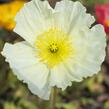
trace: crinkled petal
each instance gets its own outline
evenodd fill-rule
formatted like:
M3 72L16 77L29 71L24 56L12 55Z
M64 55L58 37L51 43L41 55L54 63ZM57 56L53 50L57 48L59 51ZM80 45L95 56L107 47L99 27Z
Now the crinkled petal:
M37 86L36 88L34 84L29 83L28 86L30 90L33 94L37 95L41 98L45 100L49 100L50 97L51 87L50 88L48 84L43 87L43 89L38 89Z
M33 0L25 4L23 8L18 13L15 19L16 23L16 27L15 27L14 31L20 35L22 36L20 37L22 37L31 44L33 45L36 39L37 35L43 33L41 32L48 30L46 29L50 27L50 25L52 25L50 16L53 14L51 14L52 12L52 8L50 7L48 2L47 1L43 1L43 2L39 0Z
M33 48L29 46L26 42L20 42L13 45L8 43L6 43L2 52L2 55L6 57L6 61L9 62L10 66L14 71L16 70L15 74L16 74L19 79L28 84L31 83L38 88L41 89L44 87L47 82L49 71L45 64L40 63L36 57L36 55Z
M28 85L28 87L33 94L37 95L41 98L45 100L49 100L51 89L51 87L49 87L49 83L48 83L41 89L40 89L30 81L29 81L27 85ZM20 74L17 69L13 68L13 71L21 81L22 79L21 80L22 76L23 75L18 75Z
M62 88L64 90L67 86L71 86L72 83L70 82L73 80L77 81L77 78L73 77L71 73L72 72L69 72L67 68L66 69L65 64L62 64L58 65L59 66L53 68L52 70L51 68L50 79L50 86L57 86L58 88Z
M77 55L74 56L76 57L71 59L66 63L68 67L67 67L69 71L71 71L73 76L74 75L77 79L78 77L78 82L80 79L80 81L85 77L92 76L92 75L97 73L99 72L101 67L100 67L102 63L104 60L106 53L105 54L106 40L106 35L104 31L104 29L102 25L98 25L94 26L90 31L89 28L86 32L86 30L82 30L84 31L80 32L80 36L79 34L75 34L75 37L72 37L74 41L74 43L73 43L77 49Z
M69 0L62 0L62 1L57 3L55 9L56 12L58 12L54 14L55 18L55 22L56 26L58 26L64 30L65 31L69 33L70 33L70 32L73 28L90 27L95 21L94 17L89 14L86 13L86 9L81 3L77 1L78 2L73 2Z

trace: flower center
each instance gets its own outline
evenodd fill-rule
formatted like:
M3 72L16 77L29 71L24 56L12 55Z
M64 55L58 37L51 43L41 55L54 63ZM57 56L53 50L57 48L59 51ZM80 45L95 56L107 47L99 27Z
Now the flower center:
M49 68L51 68L57 65L62 62L65 62L67 59L75 54L75 50L71 40L67 34L61 30L60 30L56 28L53 28L49 29L49 30L42 33L43 34L38 35L34 45L35 45L35 47L37 51L36 53L39 58L41 62L45 63Z
M57 44L53 42L53 43L50 44L49 49L51 53L56 53L58 50L59 49Z

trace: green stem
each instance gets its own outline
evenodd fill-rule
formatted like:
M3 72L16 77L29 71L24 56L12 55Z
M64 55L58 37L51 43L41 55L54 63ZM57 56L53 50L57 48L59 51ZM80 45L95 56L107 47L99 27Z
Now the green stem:
M56 100L57 92L57 88L55 86L52 90L50 102L50 109L56 109Z

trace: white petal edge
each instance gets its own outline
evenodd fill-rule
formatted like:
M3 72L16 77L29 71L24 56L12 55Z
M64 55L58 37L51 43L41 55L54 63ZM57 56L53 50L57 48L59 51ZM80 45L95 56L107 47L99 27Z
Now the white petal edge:
M59 2L58 1L55 7L55 11L58 12L54 14L55 18L55 25L60 27L61 28L65 31L69 33L70 33L70 31L74 28L89 27L95 22L95 18L89 14L86 13L86 8L79 2L78 1L74 2L73 2L69 0L63 0Z
M42 89L45 85L47 82L48 77L49 73L49 71L47 67L43 64L39 62L35 55L34 49L31 47L25 42L20 42L13 45L8 43L6 43L2 52L2 55L5 56L7 62L9 62L10 66L12 69L16 69L17 72L13 72L18 76L19 79L28 84L31 82L35 86L40 89Z
M70 71L66 68L65 64L61 63L63 64L60 64L52 69L51 68L50 79L50 85L51 87L55 86L59 88L62 88L62 90L65 90L67 87L72 85L72 81L78 81L78 78L76 78L73 76L72 76L71 72L68 72Z
M53 11L53 9L52 9L47 1L33 0L29 2L24 4L24 6L17 14L15 18L16 24L15 29L14 27L14 32L16 32L18 34L32 45L33 45L36 40L36 37L43 32L47 30L48 27L49 29L52 24L51 22L53 22L50 20L53 20L49 17L53 14L51 14Z
M49 100L50 98L51 86L50 88L48 84L46 85L45 86L42 90L41 88L41 90L36 87L32 84L29 84L28 86L32 93L39 96L41 98L45 100Z
M80 81L84 79L83 78L89 77L93 75L98 73L99 72L101 68L101 64L102 64L105 58L106 54L105 50L106 46L106 35L104 31L104 29L102 25L95 25L94 27L89 30L90 29L86 30L86 29L82 31L84 31L84 35L85 35L87 36L82 36L81 32L79 37L78 35L78 39L75 35L75 39L74 41L76 45L74 46L80 46L76 48L80 49L77 51L79 51L77 57L71 59L65 64L69 67L68 68L72 73L72 75L74 75L80 79ZM80 36L82 42L83 39L83 43L79 42L78 41Z
M40 90L37 86L30 82L27 83L29 84L27 84L29 89L31 92L32 93L38 96L39 97L44 100L49 100L50 97L51 87L49 87L49 83L48 83L41 89ZM17 70L15 69L13 69L13 72L16 73L16 74L19 79L20 81L22 77L22 75L17 75L19 74ZM25 81L24 83L26 83Z

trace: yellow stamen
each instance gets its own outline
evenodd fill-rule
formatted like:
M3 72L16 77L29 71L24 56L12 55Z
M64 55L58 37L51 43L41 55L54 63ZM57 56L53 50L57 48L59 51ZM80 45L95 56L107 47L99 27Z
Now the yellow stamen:
M38 35L36 40L35 43L35 48L37 49L37 53L36 53L37 55L40 59L40 61L48 65L49 68L50 66L50 68L55 66L60 63L66 61L69 57L74 56L75 52L75 50L71 40L68 35L64 32L56 28L52 28L47 31L42 33L43 34Z

